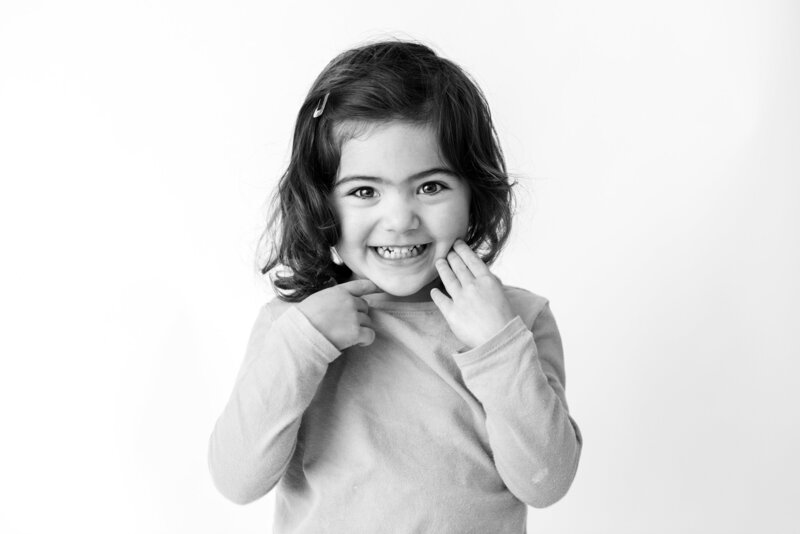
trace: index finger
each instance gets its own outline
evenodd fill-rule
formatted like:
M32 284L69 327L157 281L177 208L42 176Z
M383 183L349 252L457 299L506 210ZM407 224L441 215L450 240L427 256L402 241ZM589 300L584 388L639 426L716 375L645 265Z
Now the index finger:
M453 246L453 250L459 255L470 270L474 276L483 275L489 273L489 269L476 253L462 240L458 238Z
M359 279L357 280L353 280L340 284L340 286L354 296L362 296L366 294L381 292L380 288L370 280L366 279Z

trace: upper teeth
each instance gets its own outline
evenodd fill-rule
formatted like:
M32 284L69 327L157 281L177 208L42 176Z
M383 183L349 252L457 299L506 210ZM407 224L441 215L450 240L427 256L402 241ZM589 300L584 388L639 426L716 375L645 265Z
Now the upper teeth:
M383 257L391 258L408 257L416 255L424 248L424 245L414 245L412 246L395 246L391 247L385 246L380 246L376 247L377 253Z

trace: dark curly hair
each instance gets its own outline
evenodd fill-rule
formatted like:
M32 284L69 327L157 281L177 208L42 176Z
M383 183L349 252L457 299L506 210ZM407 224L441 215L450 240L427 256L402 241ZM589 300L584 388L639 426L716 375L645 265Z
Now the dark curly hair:
M329 249L339 241L339 228L328 198L332 190L339 163L342 143L355 133L345 131L344 124L368 124L396 120L433 126L438 138L442 156L471 189L470 222L465 240L487 264L491 264L504 246L510 232L514 200L505 162L485 96L468 74L454 63L439 56L427 46L409 41L381 41L349 50L334 58L323 70L313 84L298 114L294 132L290 162L275 191L262 241L270 249L260 271L265 275L277 267L270 280L283 301L296 302L326 287L347 281L353 273L344 265L335 265ZM322 115L314 117L314 111L328 94Z

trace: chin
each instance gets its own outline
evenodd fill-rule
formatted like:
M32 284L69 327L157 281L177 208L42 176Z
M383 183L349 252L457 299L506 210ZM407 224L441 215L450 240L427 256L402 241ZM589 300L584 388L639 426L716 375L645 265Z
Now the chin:
M406 288L402 287L398 288L390 286L384 285L383 286L379 286L383 291L392 296L397 297L409 297L414 295L418 293L423 287L413 288Z
M429 291L426 289L436 280L435 276L430 279L426 279L416 283L399 283L395 281L382 281L373 279L373 282L383 291L392 297L403 298L415 297L421 300L430 300Z

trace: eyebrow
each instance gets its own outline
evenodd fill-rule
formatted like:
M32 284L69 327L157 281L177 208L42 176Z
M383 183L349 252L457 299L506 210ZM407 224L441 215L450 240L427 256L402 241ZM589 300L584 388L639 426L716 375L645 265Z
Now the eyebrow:
M454 178L459 178L459 176L452 170L445 168L433 168L424 170L411 175L403 181L412 181L421 179L436 174L443 174L448 175ZM337 188L342 185L354 181L364 181L380 183L382 184L388 181L380 177L365 175L350 175L342 178L334 184L334 188Z

